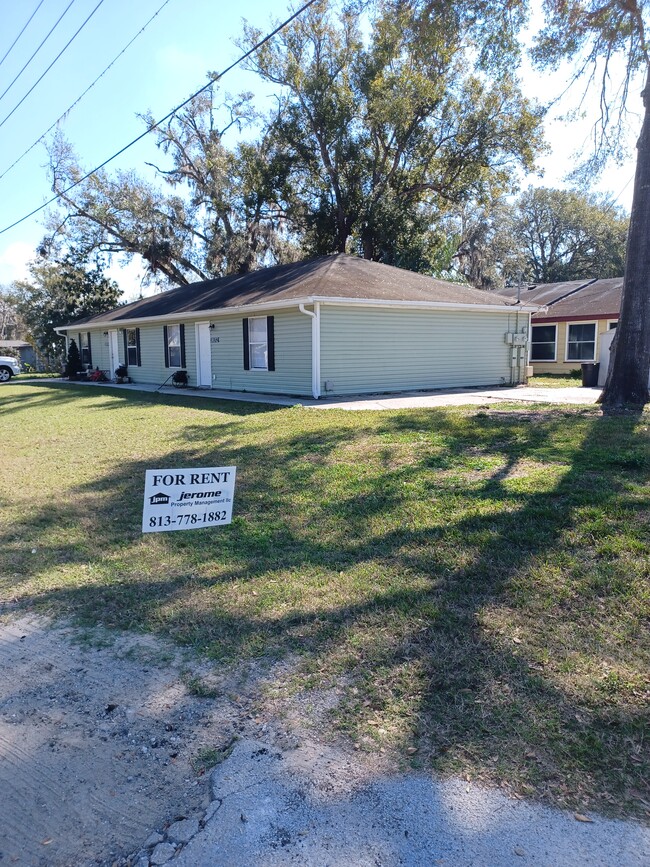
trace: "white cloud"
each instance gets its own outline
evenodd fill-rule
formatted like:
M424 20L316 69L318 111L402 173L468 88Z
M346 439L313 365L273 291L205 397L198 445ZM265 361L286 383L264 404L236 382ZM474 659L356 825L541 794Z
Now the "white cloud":
M10 285L13 281L27 278L29 275L27 264L35 256L34 246L25 242L17 241L7 246L0 254L0 285Z

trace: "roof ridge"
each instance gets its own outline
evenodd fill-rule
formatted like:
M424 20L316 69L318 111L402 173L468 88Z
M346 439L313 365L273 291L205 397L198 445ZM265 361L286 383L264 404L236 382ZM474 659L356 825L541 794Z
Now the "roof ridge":
M332 268L335 260L340 256L347 254L336 253L336 254L329 256L324 257L330 259L316 283L315 289L319 288ZM319 295L318 291L311 294Z

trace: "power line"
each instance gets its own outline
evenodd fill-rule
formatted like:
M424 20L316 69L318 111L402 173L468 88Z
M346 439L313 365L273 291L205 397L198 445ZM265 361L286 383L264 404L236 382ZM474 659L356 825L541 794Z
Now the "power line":
M70 0L68 5L61 14L47 34L33 53L2 94L0 94L0 101L16 82L38 53L54 31L75 1L76 0Z
M75 182L32 211L13 223L0 230L1 235L33 216L67 194L71 190L82 183L133 146L189 103L197 96L212 87L214 83L222 78L233 69L265 44L318 0L310 0L294 13L248 51L242 55L229 66L162 118L153 124L146 130L106 160Z
M0 67L16 44L40 8L44 1L45 0L40 0L37 6L27 21L3 56L0 60Z
M8 173L44 139L57 125L62 120L68 115L85 96L111 68L160 13L171 0L166 0L159 8L107 66L71 105L58 117L56 121L17 158L5 171L0 174L0 180Z
M83 29L99 8L103 4L104 0L100 0L95 7L55 58L28 91L5 118L0 123L0 129L33 91L40 82L63 54Z
M608 210L614 207L615 204L625 191L629 185L634 179L635 175L632 175L628 180L623 187L608 206L605 210Z

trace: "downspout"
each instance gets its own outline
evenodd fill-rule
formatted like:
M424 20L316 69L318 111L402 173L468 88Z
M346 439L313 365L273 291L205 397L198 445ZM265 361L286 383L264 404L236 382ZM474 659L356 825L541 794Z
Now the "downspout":
M520 347L514 344L511 351L510 370L510 385L514 386L519 384L521 380L521 352ZM521 301L522 275L518 274L517 291L516 307L515 316L515 326L514 333L518 336L519 330L519 308Z
M313 312L306 309L303 302L299 304L299 311L307 316L311 317L312 323L311 335L312 357L312 394L314 399L319 399L320 395L320 309L320 304L315 302Z

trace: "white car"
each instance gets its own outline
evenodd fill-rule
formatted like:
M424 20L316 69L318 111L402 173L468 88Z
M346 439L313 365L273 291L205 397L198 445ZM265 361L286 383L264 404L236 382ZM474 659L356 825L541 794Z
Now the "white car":
M13 375L18 375L21 371L20 363L15 358L7 356L0 356L0 383L9 382Z

